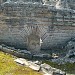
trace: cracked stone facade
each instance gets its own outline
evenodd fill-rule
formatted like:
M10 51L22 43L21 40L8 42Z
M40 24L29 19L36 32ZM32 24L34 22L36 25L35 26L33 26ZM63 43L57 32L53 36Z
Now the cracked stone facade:
M29 3L28 2L20 3L15 3L16 0L14 1L9 3L3 2L1 2L0 19L0 44L2 44L2 43L7 45L17 47L15 48L20 48L25 49L25 48L30 50L34 49L34 51L39 51L41 49L55 49L57 48L62 49L62 48L67 42L69 40L73 37L75 37L75 14L73 10L72 9L70 10L61 10L61 9L59 10L52 6L47 5L40 3L40 0L39 0L39 4L38 2L37 4L33 2ZM42 44L40 41L41 38L42 42ZM37 36L37 40L36 38ZM41 47L40 44L41 43Z

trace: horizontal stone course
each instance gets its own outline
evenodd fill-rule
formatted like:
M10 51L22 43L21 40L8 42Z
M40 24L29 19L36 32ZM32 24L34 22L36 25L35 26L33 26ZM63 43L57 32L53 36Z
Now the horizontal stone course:
M52 46L54 47L57 42L57 45L62 45L67 42L66 41L75 36L75 29L74 22L74 18L71 18L75 15L71 12L73 11L65 10L58 10L55 8L51 6L42 4L28 3L24 2L26 3L12 3L8 4L10 3L5 3L1 4L1 10L2 10L0 14L1 19L0 20L0 31L1 29L0 36L0 42L4 42L9 45L11 44L12 46L12 44L19 47L21 44L21 47L26 48L27 48L29 42L28 41L29 39L28 38L31 34L35 34L35 36L38 35L40 39L38 41L41 39L43 43L41 45L42 50L45 46L46 49L46 45L49 50ZM66 16L62 14L65 13L66 15ZM72 13L72 15L69 14ZM66 21L65 19L66 17ZM34 38L33 40L35 40ZM40 45L40 42L39 43Z

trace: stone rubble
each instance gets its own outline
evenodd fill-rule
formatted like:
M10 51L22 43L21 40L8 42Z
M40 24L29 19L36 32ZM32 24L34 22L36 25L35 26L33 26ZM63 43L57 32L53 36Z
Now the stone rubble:
M30 51L24 50L16 49L13 47L9 47L3 44L1 45L0 46L0 50L7 53L14 55L21 58L26 58L31 59L32 57L32 55Z
M51 59L53 63L54 62L55 62L59 64L64 64L68 62L69 63L75 63L75 50L73 49L71 50L69 50L64 57L60 57L56 59Z
M66 73L58 69L54 68L49 65L45 63L42 64L41 62L37 61L27 61L26 59L20 58L15 59L14 61L23 65L25 65L34 70L37 71L43 72L44 75L66 75ZM39 65L39 63L40 63L40 64Z
M16 62L22 65L26 64L25 63L25 60L24 60L21 58L14 60Z
M35 54L33 55L33 59L44 59L49 60L47 59L52 59L52 56L48 54L44 53L46 54L41 54L43 53L39 54Z
M69 41L65 47L66 52L67 51L65 56L64 57L60 57L56 59L52 59L52 62L55 62L60 64L64 64L68 62L69 63L75 63L75 39L71 39L71 41Z
M66 55L67 58L71 58L71 57L75 56L75 50L73 48L71 51L70 49Z
M46 53L44 54L45 53L32 54L30 51L26 50L16 49L13 47L9 47L3 44L1 45L0 46L0 50L1 50L5 52L16 56L20 58L35 59L39 59L43 60L44 59L49 60L47 59L52 59L51 55L50 55Z
M59 64L64 64L68 62L70 63L74 63L75 61L75 50L73 49L69 50L66 55L65 57L56 57L56 55L54 55L54 57L48 54L41 54L43 53L39 54L33 54L29 51L25 50L16 49L13 47L9 47L3 44L1 45L0 46L0 50L5 51L3 52L9 53L18 57L21 58L33 59L34 61L34 59L37 60L44 60L42 59L51 60L53 62L55 62Z
M39 71L40 69L40 65L38 65L31 61L29 61L29 67L34 70Z

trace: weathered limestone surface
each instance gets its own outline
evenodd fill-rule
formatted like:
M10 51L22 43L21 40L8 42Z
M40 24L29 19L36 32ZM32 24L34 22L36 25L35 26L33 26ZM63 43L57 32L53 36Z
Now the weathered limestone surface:
M45 75L65 75L67 74L63 71L62 71L59 69L54 68L49 65L45 63L42 64L40 61L27 61L26 59L20 58L18 58L14 60L16 62L22 65L26 65L26 66L31 68L32 69L36 71L44 73L42 74Z
M75 37L75 17L74 17L75 15L73 11L74 10L59 10L52 6L46 5L41 4L40 2L36 4L37 3L32 2L28 3L28 2L21 3L11 2L9 3L5 3L1 4L0 11L0 41L1 45L2 43L6 44L10 46L13 46L17 48L26 48L33 51L33 50L38 51L42 48L43 49L61 48L68 42L71 38ZM42 42L41 44L40 40L41 38Z

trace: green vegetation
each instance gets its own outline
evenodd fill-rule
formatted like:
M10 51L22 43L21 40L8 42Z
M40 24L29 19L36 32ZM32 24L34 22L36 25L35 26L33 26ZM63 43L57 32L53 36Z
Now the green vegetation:
M66 73L73 74L75 75L75 63L71 64L71 63L62 64L60 65L56 63L48 61L43 61L43 63L46 63L52 66L53 67L60 69L66 72Z
M14 59L17 58L9 54L5 53L4 53L0 51L0 75L43 75L38 72L34 71L31 69L25 66L17 64L18 63L14 62Z
M17 58L11 55L0 51L0 75L42 75L42 74L31 69L25 66L17 64L18 63L14 62L14 59ZM43 63L46 63L52 66L53 67L60 69L70 74L70 75L74 74L72 75L75 75L75 62L74 64L68 63L61 65L58 64L53 62L47 61L43 61Z

